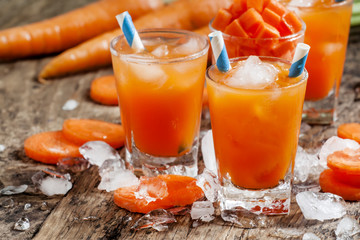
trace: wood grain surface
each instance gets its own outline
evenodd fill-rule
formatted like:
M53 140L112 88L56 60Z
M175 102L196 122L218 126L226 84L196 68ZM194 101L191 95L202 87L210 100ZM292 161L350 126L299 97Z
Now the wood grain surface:
M305 220L293 196L290 216L274 218L271 226L266 228L243 229L224 222L219 216L212 222L193 227L190 215L176 217L177 223L171 224L167 232L157 232L153 230L132 231L131 227L141 215L131 213L118 207L112 202L113 198L112 194L96 189L99 182L97 167L92 167L84 172L73 175L73 188L64 196L48 197L35 190L30 178L35 172L50 167L36 162L24 156L23 141L31 135L36 133L61 129L64 120L70 118L92 118L119 123L119 111L117 107L103 106L93 102L89 97L90 82L97 77L112 73L111 67L57 79L45 85L37 82L36 77L40 70L53 56L43 56L27 59L0 63L0 143L6 147L5 151L0 152L0 188L11 185L29 184L29 188L22 194L10 196L0 196L0 239L168 239L301 239L304 233L312 232L322 239L335 239L335 230L339 220L321 222ZM312 126L311 130L302 138L301 143L306 149L318 146L326 139L336 134L336 127L342 122L360 122L360 28L352 28L350 37L343 79L340 92L338 113L340 119L332 126ZM94 1L92 0L65 0L61 1L39 0L0 0L0 29L38 21L67 11ZM31 225L29 231L13 231L15 222L24 215L29 218ZM360 204L347 202L348 214L359 220ZM68 99L75 99L81 104L73 111L62 111L62 107ZM11 198L15 202L14 207L8 208L4 206L4 202ZM31 203L32 207L24 211L25 203ZM40 208L44 201L49 205L47 209ZM82 219L93 215L91 220Z

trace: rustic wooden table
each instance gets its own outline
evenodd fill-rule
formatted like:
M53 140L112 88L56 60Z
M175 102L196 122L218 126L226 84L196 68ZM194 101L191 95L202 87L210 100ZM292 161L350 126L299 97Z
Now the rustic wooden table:
M141 215L131 213L116 206L113 202L112 194L98 190L99 177L96 167L92 167L86 171L73 176L73 188L64 196L48 197L35 190L30 178L35 172L48 167L24 156L23 142L30 135L44 131L59 130L66 118L90 118L119 123L119 111L117 107L102 106L91 101L89 97L89 88L91 81L95 78L112 72L110 67L55 80L49 84L43 85L35 80L40 69L53 57L48 56L3 63L0 63L0 143L7 148L0 154L0 188L11 185L29 184L29 188L22 194L10 196L0 196L0 239L146 239L280 239L284 238L299 239L306 232L313 232L322 239L334 239L338 220L321 222L305 220L293 197L290 216L274 218L273 225L267 228L241 229L223 221L218 217L212 222L194 228L189 215L177 217L177 223L172 224L168 232L158 232L151 230L132 231L131 227ZM324 140L336 134L336 125L346 122L358 122L360 118L360 41L360 28L352 28L350 37L344 74L339 99L339 119L335 126L314 126L307 133L302 143L307 147L317 146ZM60 1L34 0L0 0L0 29L11 27L44 19L83 5L94 0ZM13 230L15 222L24 215L29 218L31 226L26 232ZM360 215L360 203L347 202L348 214L359 220ZM76 99L80 104L75 110L65 111L61 108L68 99ZM14 202L14 207L6 208L3 203L11 198ZM48 203L49 209L40 209L43 202ZM89 216L96 216L92 221L80 220ZM25 203L31 203L31 209L24 210Z

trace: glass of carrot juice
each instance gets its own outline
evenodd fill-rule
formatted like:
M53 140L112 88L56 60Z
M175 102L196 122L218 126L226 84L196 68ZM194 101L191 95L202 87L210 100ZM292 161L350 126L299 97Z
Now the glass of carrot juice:
M309 77L306 91L303 116L304 120L310 123L321 124L329 124L336 120L336 107L346 54L352 10L352 0L347 0L336 2L336 0L298 1L282 0L287 6L295 11L303 19L307 26L304 42L312 47L312 49L307 58L306 67L309 73Z
M226 73L220 72L214 64L207 69L206 76L211 121L219 179L222 185L220 197L220 205L223 219L235 222L239 225L245 227L257 226L255 220L244 220L249 216L270 215L289 214L292 175L300 128L303 104L308 74L306 70L297 78L288 78L288 71L291 63L281 58L249 56L231 59L232 69Z
M111 50L114 74L115 73L121 118L125 131L126 160L134 170L149 176L160 174L178 174L192 176L197 176L197 156L199 140L199 134L202 104L202 97L209 45L206 37L188 31L165 29L148 29L139 31L139 35L146 49L145 51L138 52L129 47L123 35L116 37L111 43Z

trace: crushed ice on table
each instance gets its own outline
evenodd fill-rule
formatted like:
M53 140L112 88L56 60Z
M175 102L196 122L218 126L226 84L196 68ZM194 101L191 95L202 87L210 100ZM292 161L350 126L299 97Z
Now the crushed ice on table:
M231 71L228 78L225 79L224 83L229 86L234 87L238 87L250 89L262 89L275 82L279 71L272 65L268 63L261 61L259 57L255 56L250 56L245 62L241 62L235 67Z
M0 152L6 151L4 150L6 149L5 145L0 144Z
M5 199L5 200L1 202L0 206L6 208L11 208L15 206L15 203L13 199L11 198L7 199Z
M294 183L302 182L300 183L306 182L309 178L314 179L318 179L320 174L325 168L321 165L319 160L318 157L318 153L309 153L306 151L300 146L298 146L295 160L294 175Z
M209 222L213 220L216 217L214 216L215 210L213 206L213 203L209 201L197 201L193 203L192 206L190 214L192 219L197 220L195 219L199 219L205 222Z
M158 200L156 199L161 199L167 196L168 196L168 191L166 182L159 178L154 178L150 181L149 182L147 177L142 177L140 180L140 184L137 188L134 194L137 199L143 199L147 201L148 203L151 202Z
M199 45L201 44L197 39L193 38L189 38L187 42L180 45L176 47L172 50L172 53L175 54L188 55L193 54L199 51L201 46Z
M0 190L0 194L3 195L11 195L18 194L22 193L26 191L28 187L28 185L24 184L23 185L15 186L8 186Z
M119 154L116 150L106 143L102 141L91 141L82 145L79 149L80 152L84 158L90 162L90 164L94 165L101 166L105 160L112 159L120 159L120 155Z
M319 238L316 234L309 232L308 232L304 234L302 240L321 240L321 238Z
M42 202L40 208L40 210L44 211L49 210L49 206L48 206L47 202Z
M32 207L31 203L26 203L24 206L24 210L28 210Z
M24 231L30 228L30 222L28 218L27 217L23 217L21 218L15 223L14 228L16 230L20 231Z
M74 173L79 172L81 172L89 168L90 166L90 165L89 161L81 157L72 157L68 158L64 158L58 161L57 166L57 170L61 172L65 172L70 171Z
M206 168L213 172L216 176L217 174L217 167L215 154L213 138L212 130L208 130L202 139L201 142L201 149L204 163Z
M73 99L70 99L66 101L62 108L62 110L69 111L73 110L77 108L79 104L79 102Z
M305 218L309 220L317 220L321 221L340 218L346 214L345 201L340 196L329 193L314 192L307 191L301 192L296 195L296 200Z
M69 174L64 174L58 173L49 169L47 169L38 172L31 177L32 181L37 189L38 189L44 194L48 196L57 195L57 194L62 195L66 194L72 187L72 183L70 182L71 178Z
M151 54L159 58L167 56L169 53L169 51L167 45L161 45L159 46L152 51Z
M358 222L354 219L346 216L339 222L336 230L335 231L336 236L338 240L352 239L351 237L359 233L360 233L360 226Z
M326 169L327 165L327 156L337 151L341 151L345 149L345 148L356 149L360 148L360 144L353 140L349 139L343 139L336 136L334 136L330 138L323 144L319 154L320 162Z
M304 122L302 122L300 128L300 134L303 134L307 132L311 129L311 126L308 124Z
M156 209L146 214L139 219L132 227L132 229L138 230L151 227L156 230L159 231L166 231L168 228L168 224L176 222L176 220L173 214L163 209Z
M203 190L206 197L210 202L216 202L218 198L218 194L220 190L221 186L220 187L220 182L215 174L211 171L206 168L203 171L203 173L197 176L197 180L196 185L198 186Z
M104 161L104 162L99 169L99 174L101 177L101 181L99 185L98 184L98 189L102 190L106 190L107 192L112 191L113 191L119 188L124 187L135 185L139 185L139 179L135 176L133 172L125 168L124 166L119 159L109 159Z

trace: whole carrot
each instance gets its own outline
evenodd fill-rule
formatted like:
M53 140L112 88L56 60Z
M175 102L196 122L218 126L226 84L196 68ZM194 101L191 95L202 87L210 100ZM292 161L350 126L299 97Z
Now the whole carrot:
M117 23L115 17L118 13L126 10L129 11L134 18L141 16L148 12L163 6L163 0L100 0L96 2L50 19L22 26L7 29L0 31L0 59L12 59L57 52L67 49L102 33L117 28Z
M137 29L148 28L175 28L191 30L204 26L214 17L220 8L229 6L231 0L179 0L146 15L134 21L134 24ZM120 29L105 33L64 52L50 61L42 70L39 75L39 80L44 82L44 79L56 77L93 68L111 64L111 59L109 47L111 40L122 33Z

